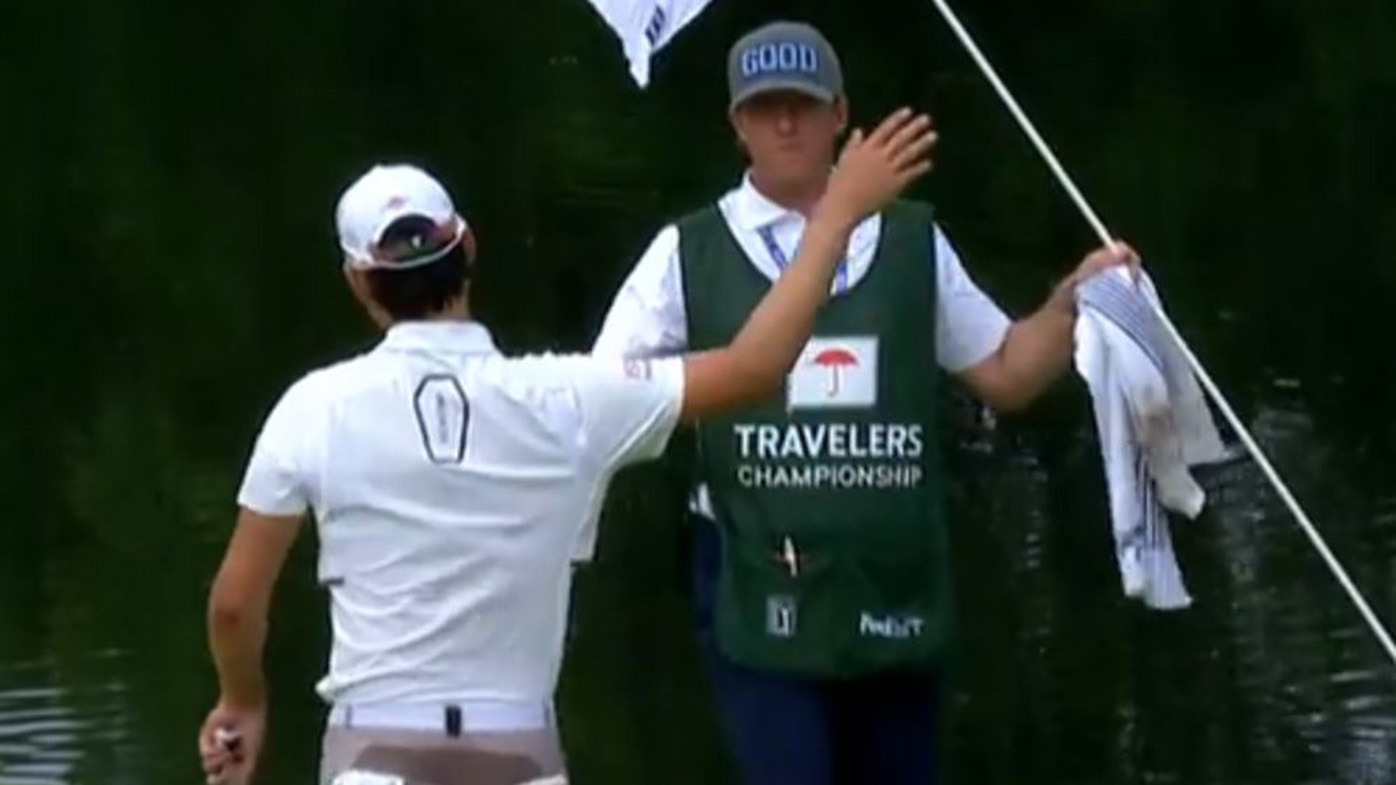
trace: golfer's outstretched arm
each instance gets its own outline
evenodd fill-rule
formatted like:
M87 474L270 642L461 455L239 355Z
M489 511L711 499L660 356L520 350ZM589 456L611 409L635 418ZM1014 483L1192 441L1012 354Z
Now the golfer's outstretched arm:
M778 390L811 335L817 310L827 299L837 262L846 252L849 234L861 219L885 205L907 185L930 169L928 154L936 139L928 118L903 109L893 114L866 138L856 130L846 146L823 198L812 215L795 261L761 301L728 347L685 356L684 393L680 418L691 421L756 402Z

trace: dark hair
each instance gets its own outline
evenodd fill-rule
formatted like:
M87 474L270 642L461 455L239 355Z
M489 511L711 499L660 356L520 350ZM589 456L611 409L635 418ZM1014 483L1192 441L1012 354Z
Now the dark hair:
M440 258L421 266L399 270L379 268L368 271L367 281L372 298L396 321L422 319L442 311L454 300L462 296L465 282L469 279L470 263L463 240L456 240L454 246ZM384 232L378 246L392 258L406 262L442 248L441 231L429 218L411 215L396 219Z

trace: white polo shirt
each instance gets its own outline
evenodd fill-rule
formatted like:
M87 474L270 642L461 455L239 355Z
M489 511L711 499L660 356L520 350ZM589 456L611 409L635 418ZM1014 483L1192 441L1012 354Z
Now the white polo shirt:
M553 355L506 358L497 352L485 327L473 322L416 322L396 325L370 353L310 373L287 390L264 424L239 494L240 505L265 515L290 516L314 510L320 543L319 577L330 590L333 641L328 673L317 688L327 701L355 703L473 700L550 701L560 669L573 554L589 552L606 485L617 468L660 455L679 415L683 390L682 360L641 361Z
M687 323L683 291L678 228L672 224L660 231L618 292L592 350L594 355L643 357L681 352L687 348ZM981 362L999 348L1012 322L970 278L951 244L938 226L928 227L928 243L934 238L937 268L936 353L939 364L950 373L961 372ZM805 216L772 202L755 188L748 175L738 187L724 195L717 204L733 236L755 268L774 282L785 265L793 260L806 225ZM833 284L835 298L857 286L866 275L874 259L881 233L882 216L874 214L859 224L851 234L847 256Z

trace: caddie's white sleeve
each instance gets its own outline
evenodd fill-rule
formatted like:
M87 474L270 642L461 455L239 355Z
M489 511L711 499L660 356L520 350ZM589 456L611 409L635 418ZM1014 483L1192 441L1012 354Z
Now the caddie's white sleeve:
M238 505L269 517L303 515L309 509L310 497L305 460L305 447L312 418L310 410L313 404L310 384L303 378L285 392L268 416L257 440L238 494Z
M682 358L630 358L590 357L577 364L573 380L581 408L585 452L592 465L607 473L627 465L657 458L661 455L678 420L684 392L684 371Z
M676 226L671 225L663 229L655 238L618 291L592 349L592 355L619 357L643 357L679 353L687 347L687 330L680 262L679 233Z
M1004 341L1012 322L993 300L980 289L964 268L956 251L937 225L934 232L937 269L936 348L938 362L947 372L956 373L977 365L996 351Z

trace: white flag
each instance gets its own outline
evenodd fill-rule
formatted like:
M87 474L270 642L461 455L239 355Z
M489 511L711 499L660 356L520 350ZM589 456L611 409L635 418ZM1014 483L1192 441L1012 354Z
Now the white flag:
M588 0L596 9L621 40L624 54L629 61L631 74L640 87L648 86L650 70L650 58L701 12L713 0Z

